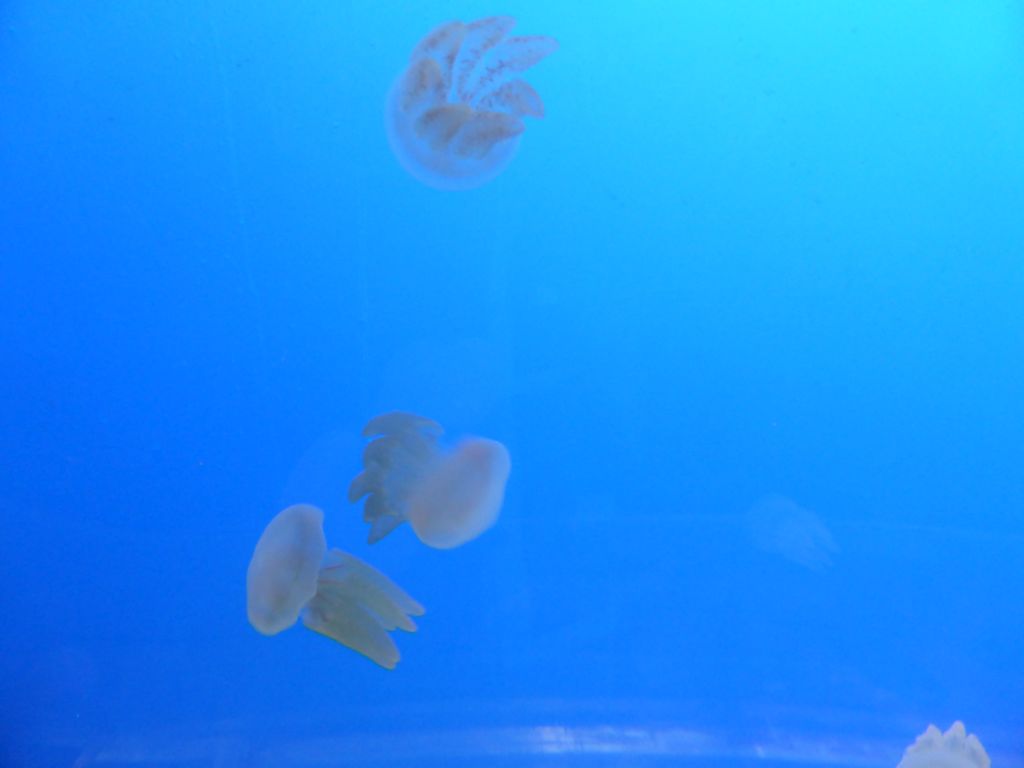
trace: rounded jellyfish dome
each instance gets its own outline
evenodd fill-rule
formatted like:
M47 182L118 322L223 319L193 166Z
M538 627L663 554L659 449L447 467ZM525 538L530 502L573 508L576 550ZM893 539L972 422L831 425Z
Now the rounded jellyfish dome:
M476 538L496 522L503 502L506 483L510 472L510 461L508 451L500 442L482 438L471 438L463 441L430 473L415 488L409 500L407 514L409 523L420 540L430 546L442 549L454 548Z
M295 624L303 607L316 595L319 570L327 550L323 527L323 512L319 509L307 504L296 504L283 510L270 521L257 542L247 573L247 611L249 620L253 627L264 635L274 635Z
M525 81L515 76L540 61L559 47L556 39L544 36L507 37L516 21L508 16L495 16L468 23L456 21L438 27L421 40L412 53L408 66L398 77L389 94L386 107L386 124L389 143L400 164L415 178L437 189L456 190L476 188L498 176L514 157L525 126L524 117L543 117L545 107L538 93Z

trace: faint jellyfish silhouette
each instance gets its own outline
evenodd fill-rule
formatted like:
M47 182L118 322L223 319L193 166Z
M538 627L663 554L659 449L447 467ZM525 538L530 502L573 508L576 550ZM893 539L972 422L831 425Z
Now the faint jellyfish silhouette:
M397 79L388 96L386 111L387 136L393 152L405 170L422 182L437 189L456 190L475 188L495 178L512 160L525 127L524 117L544 117L544 105L538 93L518 75L558 49L557 40L546 36L507 36L516 22L511 16L495 16L468 23L453 21L436 28L418 43L405 70Z
M446 549L459 546L477 537L493 525L498 518L510 469L509 453L501 443L483 438L466 438L447 454L438 446L438 439L444 430L436 422L410 413L392 412L373 418L364 428L363 437L373 438L363 454L364 470L351 482L348 497L353 503L366 496L363 519L370 524L369 543L376 543L407 519L420 541L432 547Z
M301 614L304 625L366 656L384 668L393 669L401 657L388 632L398 628L413 633L417 627L410 617L423 615L424 609L382 573L355 557L336 549L328 551L322 527L323 513L319 508L298 503L285 509L272 519L257 542L247 573L247 609L249 621L256 630L266 635L274 635L294 625Z
M934 725L930 725L905 752L897 768L990 768L990 759L981 743L974 734L967 735L963 722L957 721L944 734Z
M779 555L812 571L821 572L832 565L832 556L839 551L829 530L815 513L800 506L790 499L776 494L770 494L757 501L745 514L744 521L748 532L755 545L764 551Z

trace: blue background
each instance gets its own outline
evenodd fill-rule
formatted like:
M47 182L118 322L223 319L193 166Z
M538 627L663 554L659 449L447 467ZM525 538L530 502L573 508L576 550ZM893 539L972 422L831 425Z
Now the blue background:
M1024 11L1018 2L534 2L222 2L74 3L0 1L0 604L0 757L5 765L335 765L568 760L734 760L768 756L891 765L925 725L964 719L1002 766L1024 766ZM520 34L552 34L562 48L528 75L548 106L546 119L530 123L514 163L493 183L469 193L439 193L407 177L389 152L383 127L383 99L414 44L441 20L515 14ZM243 574L257 536L274 512L298 500L325 506L328 542L371 561L427 606L418 634L396 637L404 658L393 674L301 627L267 640L245 622ZM343 491L359 467L362 423L393 408L436 418L450 435L481 434L506 442L514 464L501 524L479 540L451 553L425 549L405 527L374 547ZM765 493L781 493L817 515L839 546L830 568L810 570L753 542L743 513ZM682 728L714 739L653 748ZM586 746L596 732L619 750Z

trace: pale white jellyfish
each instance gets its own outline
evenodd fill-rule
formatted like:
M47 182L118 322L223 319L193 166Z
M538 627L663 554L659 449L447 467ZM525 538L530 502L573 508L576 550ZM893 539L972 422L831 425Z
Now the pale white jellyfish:
M389 143L400 164L413 176L429 186L450 190L475 188L496 177L512 160L525 127L524 117L544 117L544 105L538 93L518 75L558 49L557 40L546 36L507 36L516 22L511 16L495 16L468 23L453 21L436 28L419 42L412 54L408 65L393 85L386 106L386 124Z
M829 530L815 513L800 506L787 497L771 493L757 501L745 514L744 520L747 531L756 546L764 551L779 555L810 570L821 572L832 565L832 555L839 551Z
M294 625L301 614L304 625L366 656L383 667L393 669L401 657L388 632L398 628L413 633L417 627L410 617L424 614L424 608L379 571L355 557L336 549L328 551L323 531L323 513L319 508L303 503L286 508L272 519L257 542L247 573L247 608L249 621L256 630L266 635L274 635Z
M499 515L510 470L509 454L501 443L483 438L466 438L450 452L444 452L437 444L443 429L435 422L410 413L394 412L373 418L363 430L364 437L375 437L363 452L364 470L351 482L348 498L354 503L366 495L363 518L370 524L369 543L375 543L407 520L420 540L430 546L443 549L457 547L477 537L493 525Z
M905 752L897 768L990 768L990 759L978 738L973 734L968 735L963 722L957 721L944 734L934 725L930 725Z

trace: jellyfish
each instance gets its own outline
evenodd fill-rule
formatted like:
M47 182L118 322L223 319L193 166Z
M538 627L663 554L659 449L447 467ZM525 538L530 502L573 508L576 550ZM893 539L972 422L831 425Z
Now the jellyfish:
M408 65L392 86L386 105L386 124L389 143L400 164L416 179L437 189L458 190L476 188L500 174L516 154L526 117L539 118L544 116L544 104L538 93L518 75L558 49L557 40L546 36L508 36L516 20L509 16L495 16L468 23L454 21L439 26L422 39L413 51Z
M812 571L821 572L832 565L832 555L839 551L829 530L815 513L800 506L790 499L776 494L770 494L757 501L745 515L745 522L748 532L756 546L764 551L779 555Z
M376 543L406 520L422 543L435 548L445 549L457 547L479 536L496 522L503 502L506 483L510 472L510 461L507 449L499 442L483 438L465 438L448 453L441 449L437 441L443 430L435 421L410 413L393 412L370 419L363 431L364 437L375 438L368 443L363 456L364 470L351 482L348 498L354 503L365 496L363 519L370 524L369 543Z
M968 735L963 722L957 721L944 734L934 725L930 725L905 752L897 768L990 768L990 759L981 743L974 734Z
M424 608L383 574L360 559L336 549L327 550L323 529L323 513L319 508L305 504L296 504L283 510L271 520L257 542L247 573L247 610L250 624L263 635L274 635L294 625L300 616L306 627L366 656L384 668L394 669L401 656L389 633L397 628L414 633L416 626L411 617L423 615Z

